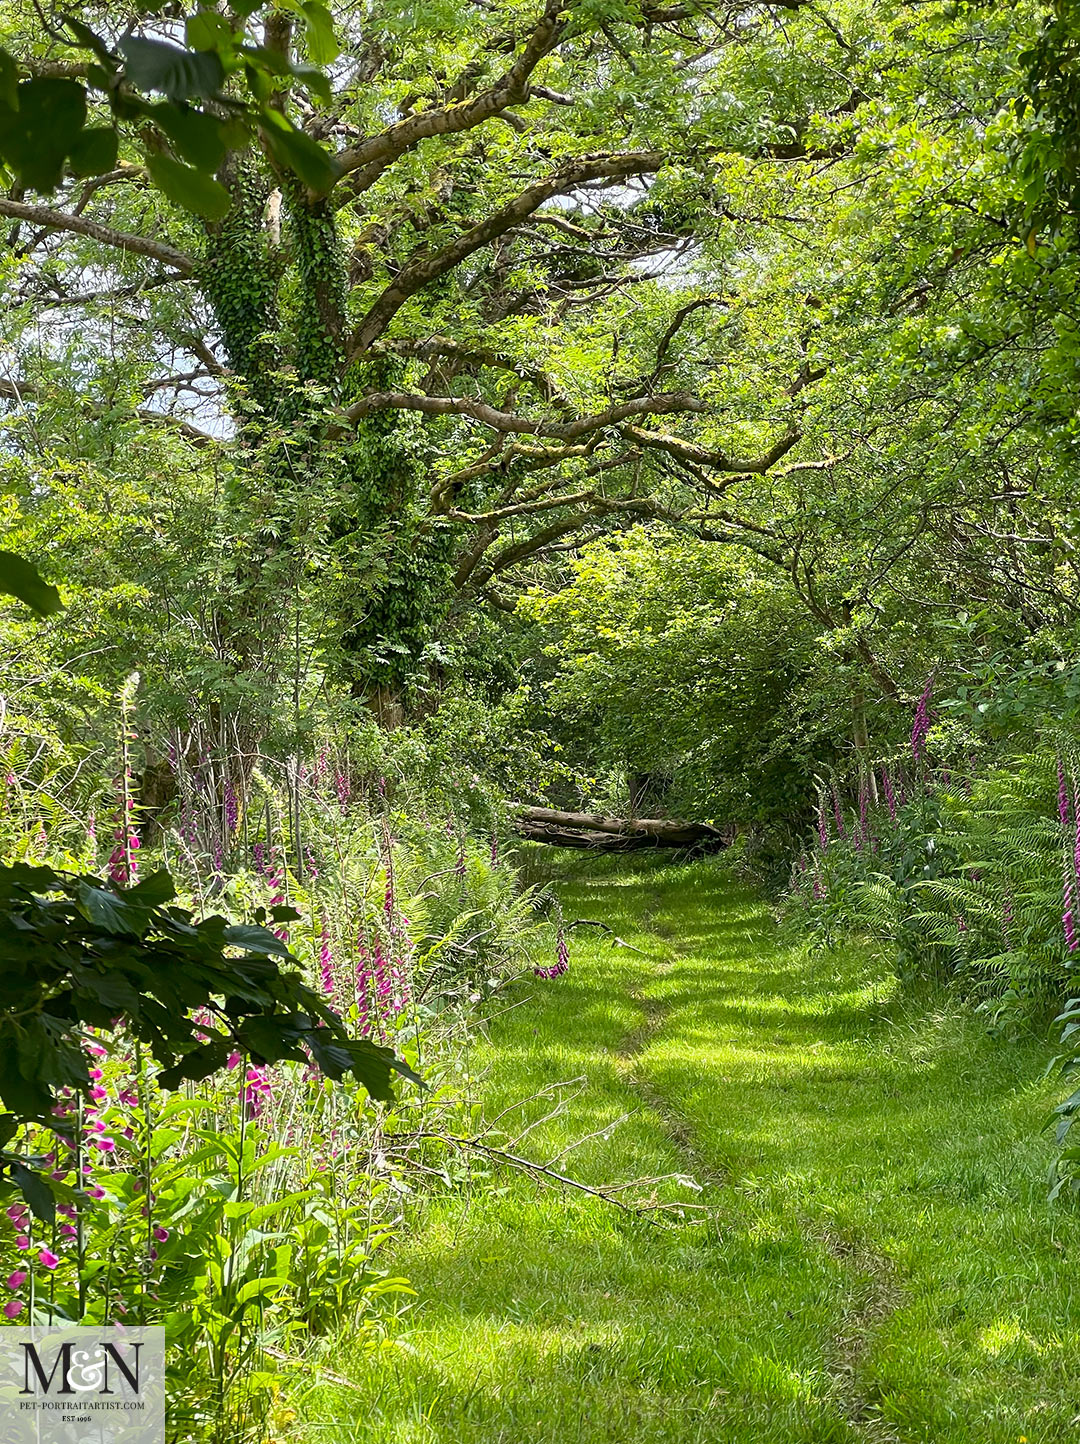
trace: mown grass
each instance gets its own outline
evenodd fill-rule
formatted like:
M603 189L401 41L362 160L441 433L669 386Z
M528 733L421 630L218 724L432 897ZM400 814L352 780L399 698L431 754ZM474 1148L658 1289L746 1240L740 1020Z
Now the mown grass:
M604 920L628 947L593 929L575 929L572 971L560 981L517 986L530 1001L496 1018L477 1054L487 1118L561 1080L587 1079L560 1115L533 1130L521 1147L542 1160L613 1124L564 1156L561 1166L588 1183L683 1172L705 1184L700 1196L668 1183L661 1192L705 1203L701 1220L661 1226L623 1215L609 1204L495 1172L422 1207L392 1261L421 1292L396 1348L373 1362L341 1346L332 1363L350 1387L312 1380L294 1398L304 1439L323 1444L564 1444L744 1444L829 1444L857 1440L936 1444L1048 1444L1080 1434L1079 1317L1072 1301L1080 1221L1044 1200L1050 1144L1040 1131L1054 1088L1041 1080L1047 1046L991 1040L975 1017L943 993L901 996L887 967L856 947L818 954L780 941L767 908L712 861L679 867L657 860L573 860L560 887L567 916ZM505 1120L511 1134L551 1108L536 1099Z

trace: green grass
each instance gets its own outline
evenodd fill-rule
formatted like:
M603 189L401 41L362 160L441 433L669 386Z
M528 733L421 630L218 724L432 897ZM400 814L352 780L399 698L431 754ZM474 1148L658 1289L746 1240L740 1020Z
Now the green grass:
M335 1444L647 1444L804 1444L862 1440L941 1444L1048 1444L1080 1437L1079 1314L1072 1291L1080 1229L1076 1214L1044 1202L1050 1144L1040 1131L1054 1088L1041 1080L1047 1047L990 1040L976 1018L943 994L902 998L887 967L856 947L822 954L782 943L765 906L712 861L679 868L656 860L574 862L560 888L567 916L604 920L631 948L592 928L574 930L572 971L559 981L517 985L525 1004L496 1017L477 1053L486 1117L563 1079L587 1079L559 1116L535 1129L520 1147L543 1160L630 1112L632 1117L567 1153L561 1166L588 1183L685 1172L706 1185L700 1196L666 1183L664 1195L703 1201L704 1219L658 1227L586 1196L554 1193L500 1172L421 1207L391 1261L421 1293L394 1348L370 1360L342 1345L332 1362L350 1388L311 1381L295 1399L304 1439ZM551 1107L535 1100L505 1119L511 1134Z

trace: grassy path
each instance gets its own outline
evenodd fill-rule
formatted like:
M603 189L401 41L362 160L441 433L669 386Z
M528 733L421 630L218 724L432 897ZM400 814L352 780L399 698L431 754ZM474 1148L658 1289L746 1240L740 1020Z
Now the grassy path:
M823 956L780 945L765 907L711 865L596 860L560 886L567 916L604 920L629 947L594 928L575 929L572 972L528 988L529 1002L498 1017L478 1055L487 1118L548 1086L579 1077L560 1113L531 1132L520 1148L560 1166L589 1182L684 1172L702 1184L702 1222L659 1228L582 1195L558 1195L496 1173L488 1185L433 1202L393 1260L421 1292L401 1345L376 1363L335 1360L356 1386L312 1388L301 1403L308 1438L333 1444L717 1444L819 1444L864 1441L940 1444L1048 1444L1080 1438L1079 1308L1074 1300L1080 1221L1043 1201L1048 1145L1038 1131L1051 1094L1039 1080L1046 1050L988 1039L978 1021L941 997L901 1001L886 970L857 950ZM511 1135L551 1110L551 1101L533 1101L502 1120Z

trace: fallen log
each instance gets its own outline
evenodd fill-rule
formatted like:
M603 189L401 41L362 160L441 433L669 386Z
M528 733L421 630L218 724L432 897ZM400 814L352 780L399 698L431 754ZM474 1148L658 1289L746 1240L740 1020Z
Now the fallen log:
M577 813L518 804L513 807L515 830L524 838L557 846L617 851L653 847L687 848L692 847L718 848L727 844L731 837L725 832L707 825L671 819L649 818L618 818L599 814Z

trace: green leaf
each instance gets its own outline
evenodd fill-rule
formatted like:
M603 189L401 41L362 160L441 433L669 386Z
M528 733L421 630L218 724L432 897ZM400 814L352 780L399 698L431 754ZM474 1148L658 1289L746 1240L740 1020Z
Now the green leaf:
M81 20L66 13L62 18L63 22L74 35L81 46L92 51L104 65L110 69L115 69L115 61L108 47L102 38Z
M191 1050L177 1062L157 1075L157 1080L161 1087L174 1090L184 1081L200 1081L225 1067L232 1048L229 1040L216 1040Z
M145 912L137 907L131 907L125 898L103 887L81 879L75 889L78 908L83 917L94 926L110 934L121 936L138 936L144 931L147 920Z
M0 105L11 110L17 110L19 105L18 92L18 72L16 62L6 50L0 47Z
M227 191L217 180L197 169L162 155L147 156L147 165L152 179L161 191L184 209L211 220L222 219L229 211L232 202Z
M245 76L248 87L254 99L261 102L269 99L274 89L274 82L264 69L248 60L245 64Z
M35 866L19 862L0 868L0 897L5 899L16 893L43 893L56 890L60 884L60 878L54 870L46 866Z
M0 154L18 174L23 186L43 192L52 191L62 178L65 160L81 131L86 117L86 94L82 85L72 79L42 78L20 82L17 88L18 110L0 109Z
M140 995L129 978L115 968L102 974L92 973L84 974L77 987L82 1005L99 1004L111 1018L122 1012L133 1018L138 1016L140 1008Z
M225 77L224 66L219 56L212 50L191 51L168 43L127 34L119 41L119 48L125 57L127 78L140 90L161 92L173 100L212 96L219 91Z
M392 1099L391 1076L395 1072L421 1085L421 1078L389 1048L377 1045L366 1039L353 1039L333 1036L324 1029L315 1029L305 1037L317 1064L332 1078L340 1078L345 1071L351 1071L371 1096L383 1101Z
M262 126L262 136L271 155L278 164L298 175L308 188L317 195L329 194L338 177L330 155L305 133L291 126L283 129L277 120ZM273 112L263 112L267 119Z
M298 1043L298 1036L287 1015L253 1015L243 1020L236 1030L237 1036L256 1061L265 1064L277 1062L294 1052Z
M224 17L211 10L201 10L185 22L185 36L188 47L195 51L207 51L228 52L232 47L232 33L228 23Z
M286 943L265 928L248 924L228 925L224 930L224 940L227 944L244 948L256 953L279 956L292 960L292 956Z
M312 60L317 65L325 65L335 60L340 53L340 47L337 42L331 12L317 0L307 0L302 6L305 22L307 47Z
M242 51L246 59L249 84L256 99L266 100L276 87L275 80L290 78L299 80L313 94L329 106L332 96L329 80L323 72L316 67L297 64L274 51L262 46L245 46ZM282 130L291 129L290 124L278 110L267 112L266 118Z
M328 106L332 103L332 93L329 81L322 70L312 66L300 65L295 65L290 68L292 73L310 93Z
M23 558L7 551L0 551L0 593L16 597L42 616L53 615L64 607L57 589L43 580L35 567Z
M136 902L139 906L157 907L175 898L176 890L170 874L164 870L158 870L144 879L126 892L125 897L128 902Z
M0 1099L17 1116L29 1119L39 1119L45 1117L53 1104L53 1095L38 1077L25 1077L21 1071L16 1050L12 1045L10 1033L1 1040L3 1045L0 1049Z
M118 139L116 131L111 127L96 127L82 130L68 151L72 172L79 177L103 174L115 168L118 152Z
M52 1225L55 1218L55 1200L49 1185L41 1175L29 1169L20 1163L14 1161L9 1164L9 1169L12 1179L20 1189L32 1213L41 1221Z
M174 148L183 159L201 171L214 172L225 155L226 143L222 124L217 118L183 105L164 103L153 108L152 115L155 122L168 137Z

